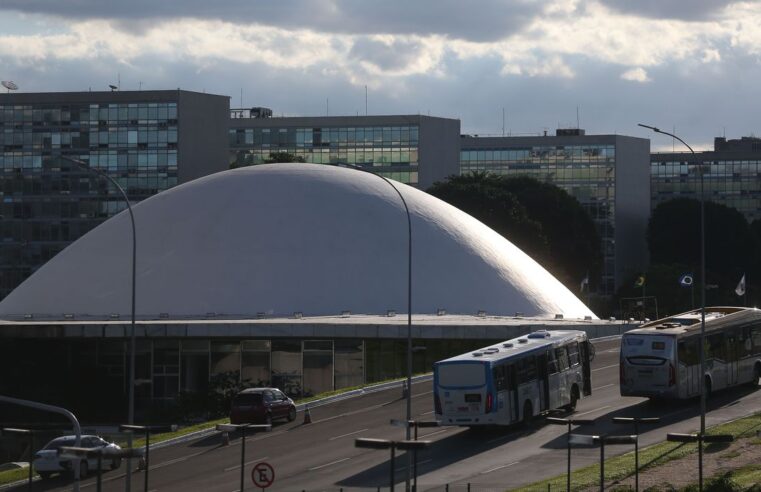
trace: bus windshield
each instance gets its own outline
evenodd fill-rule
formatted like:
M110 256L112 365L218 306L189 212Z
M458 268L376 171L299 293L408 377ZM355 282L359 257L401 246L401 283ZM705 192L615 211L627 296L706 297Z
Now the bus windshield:
M484 364L480 363L455 363L451 364L442 364L438 365L438 386L451 388L462 387L479 387L486 384Z

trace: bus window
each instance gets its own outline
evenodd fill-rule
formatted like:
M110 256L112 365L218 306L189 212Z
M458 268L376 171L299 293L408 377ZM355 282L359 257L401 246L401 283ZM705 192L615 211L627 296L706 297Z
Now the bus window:
M480 363L463 363L461 364L441 364L438 368L438 377L439 385L444 388L471 387L479 387L486 384L484 365Z
M679 362L689 366L694 365L699 363L698 344L698 339L686 339L688 340L683 340L678 343L678 356Z
M557 365L557 361L555 357L554 351L551 349L547 351L548 369L548 374L554 374L559 372Z
M535 380L537 377L537 372L535 356L531 355L518 360L516 365L517 375L517 384L523 384Z
M569 367L569 362L566 347L559 347L555 349L555 355L557 362L558 371L566 371Z
M706 337L706 359L710 359L714 358L718 359L723 360L725 359L724 348L724 333L718 333Z
M761 353L761 326L756 326L752 328L751 333L753 352L755 354Z
M506 390L508 387L507 369L506 366L498 366L493 368L493 376L496 389L498 391Z
M569 360L571 367L577 366L580 362L579 349L578 342L574 341L568 345Z

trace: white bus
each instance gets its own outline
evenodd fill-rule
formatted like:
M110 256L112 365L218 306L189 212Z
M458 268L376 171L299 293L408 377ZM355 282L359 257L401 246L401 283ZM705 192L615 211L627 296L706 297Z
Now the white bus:
M441 424L462 426L505 425L528 421L534 416L547 411L563 407L572 411L580 398L591 394L591 373L590 364L592 349L584 331L540 331L434 363L434 401L436 418Z
M620 353L620 392L622 396L640 396L654 398L687 398L699 396L703 383L707 395L713 391L742 384L757 386L761 377L761 311L754 308L732 307L707 307L705 315L705 374L700 374L700 348L701 310L695 310L645 324L641 327L627 332L622 337Z

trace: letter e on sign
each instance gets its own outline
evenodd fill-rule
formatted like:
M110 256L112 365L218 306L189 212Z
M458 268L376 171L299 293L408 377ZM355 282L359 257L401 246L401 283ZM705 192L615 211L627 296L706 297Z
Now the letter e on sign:
M271 486L275 478L274 468L269 464L265 462L260 462L255 465L251 473L251 477L254 485L263 489Z

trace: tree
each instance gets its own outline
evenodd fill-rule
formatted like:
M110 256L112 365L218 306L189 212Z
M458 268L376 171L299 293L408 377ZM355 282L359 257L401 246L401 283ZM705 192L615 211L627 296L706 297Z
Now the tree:
M680 273L693 273L696 307L700 302L700 201L687 198L679 198L659 204L652 213L647 232L647 238L651 261L650 271L658 270L662 272L675 265L684 270L672 269L669 276L648 275L648 292L660 293L659 300L666 306L673 301L675 310L680 311L684 301L684 291L678 296L681 300L673 299L679 288L678 281ZM743 274L749 274L752 282L758 263L757 247L758 239L744 217L738 210L708 200L705 204L705 233L706 305L737 305L742 302L733 291ZM663 313L674 313L669 309L663 309ZM749 285L749 291L755 290Z
M286 152L277 152L273 153L270 153L268 158L264 158L264 163L274 163L305 162L304 157L300 156Z
M700 264L700 201L687 198L679 198L659 204L654 210L648 225L647 238L652 263L681 263L692 265L697 270ZM756 240L750 227L740 211L708 200L705 204L705 259L706 269L719 276L726 275L736 276L737 273L751 268L756 263Z
M601 258L599 240L592 220L577 200L558 187L528 178L502 177L483 172L476 172L458 176L450 176L446 181L435 183L428 192L473 216L505 237L541 264L574 292L578 291L579 283L588 273L591 283L599 276Z

